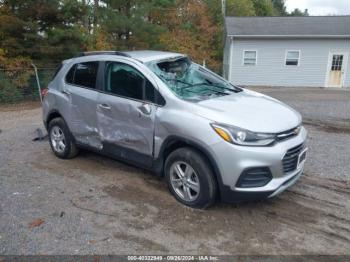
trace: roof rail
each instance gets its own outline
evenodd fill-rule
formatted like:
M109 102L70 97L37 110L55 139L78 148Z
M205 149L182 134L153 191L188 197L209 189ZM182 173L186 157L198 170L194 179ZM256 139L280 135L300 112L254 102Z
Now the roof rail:
M75 57L91 56L94 55L115 55L127 57L131 57L125 53L118 51L88 51L86 52L82 52L76 55Z

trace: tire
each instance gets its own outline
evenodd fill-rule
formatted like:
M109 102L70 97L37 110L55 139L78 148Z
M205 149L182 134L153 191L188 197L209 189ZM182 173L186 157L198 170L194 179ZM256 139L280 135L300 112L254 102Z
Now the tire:
M48 134L51 147L52 150L57 157L63 159L69 159L73 158L78 154L78 150L76 145L74 141L74 138L70 132L63 118L55 118L49 122L48 130Z
M206 158L198 151L188 147L186 148L181 148L174 151L167 157L165 164L165 176L170 191L178 201L187 206L194 208L204 209L215 203L217 191L217 186L213 171Z

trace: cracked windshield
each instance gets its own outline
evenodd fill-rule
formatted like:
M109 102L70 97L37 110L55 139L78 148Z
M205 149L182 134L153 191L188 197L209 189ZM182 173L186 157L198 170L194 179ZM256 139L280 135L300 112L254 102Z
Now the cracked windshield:
M148 66L176 95L183 99L190 100L199 101L222 96L228 95L242 91L241 89L232 85L212 72L201 66L192 62L186 56L180 59L149 63Z

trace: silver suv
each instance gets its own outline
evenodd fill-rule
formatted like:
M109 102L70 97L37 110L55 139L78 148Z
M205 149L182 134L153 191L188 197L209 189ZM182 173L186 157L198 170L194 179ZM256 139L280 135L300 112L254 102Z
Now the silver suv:
M270 97L232 85L224 79L205 68L193 62L185 55L176 53L151 51L113 52L108 51L84 53L74 58L64 61L50 84L43 101L43 120L48 131L51 148L57 157L65 159L73 158L78 152L78 148L85 148L151 171L160 176L165 176L169 189L178 201L190 207L201 208L209 207L218 198L226 202L246 201L274 197L295 183L302 174L306 155L306 143L307 132L303 126L300 114L288 106Z

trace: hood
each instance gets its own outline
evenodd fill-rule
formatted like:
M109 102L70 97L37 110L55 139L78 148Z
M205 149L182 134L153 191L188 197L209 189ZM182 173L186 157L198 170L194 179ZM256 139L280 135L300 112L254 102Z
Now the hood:
M285 104L275 99L259 93L248 90L244 90L241 92L230 95L202 101L195 104L194 109L194 113L215 122L235 126L255 132L276 133L285 131L294 128L300 124L302 120L299 113Z

